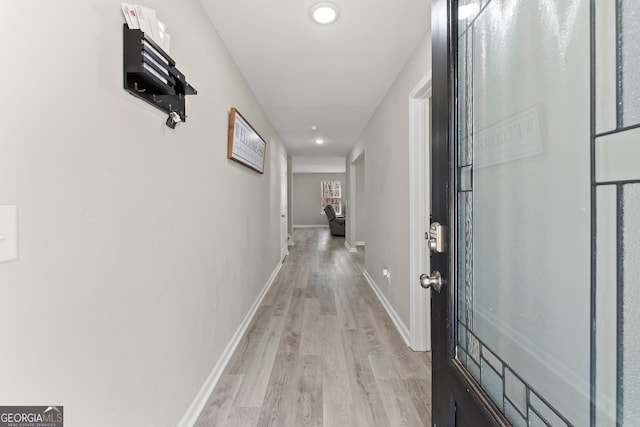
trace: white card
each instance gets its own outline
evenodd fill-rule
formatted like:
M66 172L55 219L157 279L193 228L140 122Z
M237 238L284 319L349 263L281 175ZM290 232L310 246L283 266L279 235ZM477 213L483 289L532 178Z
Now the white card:
M140 29L158 44L160 44L159 39L157 32L158 27L157 22L156 13L154 9L145 7L139 5L135 5L135 10L137 14Z
M170 54L170 46L171 38L170 34L165 32L164 35L162 49L168 54Z
M158 26L158 39L159 37L158 43L163 50L168 54L170 53L170 34L166 32L166 27L163 22L162 22L158 20L157 22Z
M122 3L122 10L126 21L130 29L140 29L136 11L134 6L126 3Z

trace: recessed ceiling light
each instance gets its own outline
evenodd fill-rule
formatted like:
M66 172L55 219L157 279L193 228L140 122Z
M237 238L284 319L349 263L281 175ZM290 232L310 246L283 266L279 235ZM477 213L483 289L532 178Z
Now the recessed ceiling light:
M311 125L310 128L311 131L317 131L318 127L315 125Z
M318 144L323 144L325 141L322 139L319 138L315 140L315 143Z
M324 2L315 4L312 8L311 13L312 19L316 22L320 24L328 24L334 22L338 17L338 8L335 4Z

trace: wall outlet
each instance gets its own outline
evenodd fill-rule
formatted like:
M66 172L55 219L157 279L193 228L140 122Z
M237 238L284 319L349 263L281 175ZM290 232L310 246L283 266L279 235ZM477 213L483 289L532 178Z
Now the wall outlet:
M390 279L391 275L390 274L390 270L386 268L383 268L382 273L383 278L386 279L388 285L390 285Z

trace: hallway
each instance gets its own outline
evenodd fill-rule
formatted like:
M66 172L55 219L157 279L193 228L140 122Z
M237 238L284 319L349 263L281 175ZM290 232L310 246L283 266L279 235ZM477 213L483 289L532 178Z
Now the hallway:
M363 252L349 253L344 246L344 238L331 237L327 228L308 228L294 230L294 242L279 274L235 352L196 423L196 427L213 426L422 426L431 424L431 353L412 352L406 345L362 274Z

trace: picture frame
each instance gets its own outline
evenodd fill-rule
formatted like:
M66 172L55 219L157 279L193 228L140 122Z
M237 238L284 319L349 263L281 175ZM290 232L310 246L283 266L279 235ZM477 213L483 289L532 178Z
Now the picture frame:
M230 112L228 139L228 143L227 158L235 161L261 174L264 174L264 165L266 150L266 143L250 124L238 111L234 106Z

